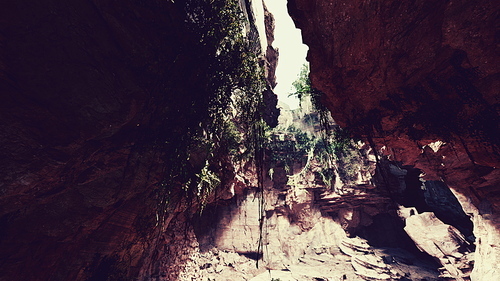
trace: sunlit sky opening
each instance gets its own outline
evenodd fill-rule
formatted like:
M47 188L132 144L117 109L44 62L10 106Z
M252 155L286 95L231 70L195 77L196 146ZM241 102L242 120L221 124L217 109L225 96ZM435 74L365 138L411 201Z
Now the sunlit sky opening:
M275 16L275 40L272 46L279 49L279 55L276 73L277 81L277 85L274 91L278 96L279 101L288 104L292 110L299 106L299 102L297 98L287 96L294 91L291 83L297 79L301 66L306 62L305 58L307 53L308 47L302 44L301 31L297 29L288 13L286 5L287 0L267 0L265 3L270 12Z

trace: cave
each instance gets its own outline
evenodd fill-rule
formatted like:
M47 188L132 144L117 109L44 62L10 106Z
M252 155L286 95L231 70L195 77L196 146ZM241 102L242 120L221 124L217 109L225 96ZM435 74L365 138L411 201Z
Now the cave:
M50 0L38 2L19 0L0 4L0 281L20 280L143 281L202 280L496 280L500 274L500 172L498 19L500 3L490 0L464 1L394 0L386 1L284 0L279 11L270 0L180 0L68 1ZM278 99L283 83L276 69L284 63L287 44L275 47L276 14L284 12L294 22L308 55L289 96L300 99L300 107L294 110Z

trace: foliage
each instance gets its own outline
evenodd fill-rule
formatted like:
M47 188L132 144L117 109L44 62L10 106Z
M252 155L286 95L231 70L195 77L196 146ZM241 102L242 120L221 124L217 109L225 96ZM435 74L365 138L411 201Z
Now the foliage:
M355 179L359 169L363 166L365 161L358 148L357 148L355 140L351 138L349 132L337 126L332 126L332 129L326 134L322 140L318 142L315 148L315 154L321 164L328 168L321 175L324 181L330 186L334 183L332 181L333 179L332 164L335 160L335 167L340 177L343 182L349 182Z
M294 163L299 163L307 159L307 154L313 144L312 139L304 132L296 128L292 125L284 131L275 133L271 138L267 144L267 148L269 155L271 166L284 167L288 169L293 166Z
M194 55L199 63L194 71L196 78L191 85L185 85L191 89L184 92L182 97L174 101L183 103L177 105L183 112L178 111L181 117L173 116L167 122L174 134L168 135L161 143L165 148L167 166L164 179L158 190L158 220L162 222L169 211L170 202L179 202L178 193L172 189L179 188L184 192L184 196L193 199L203 208L218 187L225 184L224 168L227 162L243 159L242 154L248 159L254 159L262 142L262 116L261 112L263 108L262 93L266 86L263 70L256 55L244 33L245 19L237 0L187 0L183 8L186 12L185 25L191 37L195 38L194 43L187 46L190 55ZM179 124L171 124L172 120L179 120Z
M199 174L197 174L198 179L197 192L197 196L201 201L202 209L206 205L209 195L220 185L221 181L217 174L209 169L209 164L208 159L205 165Z
M310 99L315 111L304 116L303 121L310 126L319 123L322 130L321 137L315 138L310 138L306 146L303 147L301 153L311 147L315 150L311 155L324 167L318 174L327 186L333 186L336 171L338 173L342 181L347 182L354 180L356 178L358 171L363 165L364 160L356 146L355 140L352 139L349 131L342 129L334 124L329 111L321 102L322 93L312 87L309 75L309 68L306 64L302 66L299 76L293 84L295 92L291 94L298 97L301 101L301 106L306 99ZM294 134L297 141L296 146L300 147L299 141L301 134L296 130L288 130ZM285 144L284 150L294 145L289 144ZM290 158L297 159L296 155L291 154ZM292 161L289 159L284 159L284 161Z
M310 97L313 92L311 84L309 77L309 68L308 64L304 64L301 68L300 72L297 79L293 82L292 81L292 85L295 89L295 92L288 95L291 96L295 96L300 100L298 101L303 101L305 98Z
M286 172L289 173L292 166L296 163L308 163L314 158L323 168L318 173L325 184L330 187L333 186L336 170L344 182L352 181L357 175L358 170L363 164L363 158L358 150L354 141L345 130L336 127L330 132L322 137L316 137L305 132L293 126L291 126L285 130L275 133L270 139L267 145L267 149L269 154L269 160L271 168L276 167L284 167Z
M325 131L329 131L330 129L331 120L330 113L327 107L322 103L322 99L323 93L312 86L311 81L309 75L309 68L308 64L304 64L301 68L300 72L296 80L292 84L295 89L294 93L289 94L289 96L295 96L299 99L301 107L305 100L310 100L314 108L317 113L306 117L307 118L312 118L307 122L313 122L317 120Z

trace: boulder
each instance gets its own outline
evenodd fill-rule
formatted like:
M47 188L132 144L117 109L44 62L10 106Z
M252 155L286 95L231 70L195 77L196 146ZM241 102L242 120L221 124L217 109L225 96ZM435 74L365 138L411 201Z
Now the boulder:
M443 276L450 276L460 281L464 277L468 277L471 266L467 266L461 259L468 252L467 248L469 244L465 238L455 227L445 224L440 220L431 212L426 212L410 216L406 220L405 230L421 251L425 252L439 260L443 267Z

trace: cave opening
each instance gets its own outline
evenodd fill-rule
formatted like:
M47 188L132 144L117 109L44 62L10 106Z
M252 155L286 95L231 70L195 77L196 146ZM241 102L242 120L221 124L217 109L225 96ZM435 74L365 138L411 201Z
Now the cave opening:
M442 221L457 228L465 237L470 243L474 243L475 239L473 232L473 223L468 215L464 211L461 205L456 197L447 185L443 181L429 180L422 180L420 176L422 172L415 168L408 167L408 171L414 170L408 173L405 178L406 184L406 189L403 193L400 201L403 206L410 207L415 207L418 213L427 212L432 212Z

